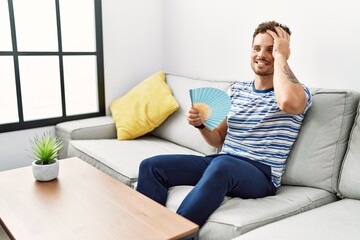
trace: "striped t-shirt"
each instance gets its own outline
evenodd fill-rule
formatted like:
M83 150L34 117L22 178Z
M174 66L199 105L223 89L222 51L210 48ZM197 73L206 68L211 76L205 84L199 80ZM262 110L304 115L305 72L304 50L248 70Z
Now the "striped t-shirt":
M254 86L254 81L248 82L238 82L233 84L228 91L231 101L231 109L227 118L228 129L226 137L220 153L225 154L230 154L245 157L251 160L258 161L271 167L272 179L273 184L278 188L281 184L281 177L285 170L285 163L293 144L296 139L306 112L312 103L312 98L309 89L303 85L307 99L307 104L304 112L298 115L289 114L282 111L277 105L273 88L265 90L256 90Z

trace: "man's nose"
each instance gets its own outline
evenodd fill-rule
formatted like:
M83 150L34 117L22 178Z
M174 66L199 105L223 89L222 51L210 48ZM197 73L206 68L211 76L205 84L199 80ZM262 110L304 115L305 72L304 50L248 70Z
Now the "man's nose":
M265 58L266 54L266 52L263 48L262 50L258 51L258 58L262 59Z

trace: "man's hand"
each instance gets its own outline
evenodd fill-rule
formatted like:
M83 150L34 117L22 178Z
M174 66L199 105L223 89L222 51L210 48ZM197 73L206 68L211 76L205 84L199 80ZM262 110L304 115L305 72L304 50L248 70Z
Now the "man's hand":
M225 137L227 133L227 122L225 118L215 129L211 131L209 128L203 128L200 132L204 139L208 144L217 148L221 148L222 144L224 143ZM193 126L199 126L205 122L202 122L201 117L199 111L193 108L189 108L187 115L186 113L187 119L189 124Z
M199 111L193 108L190 108L188 111L188 112L186 116L187 116L187 120L190 125L195 126L199 126L204 123L201 121L201 117L200 116Z
M280 27L275 27L276 33L270 30L267 30L267 34L268 32L274 39L273 54L273 58L274 56L275 60L279 57L283 57L285 61L286 59L287 61L290 55L290 36L285 30Z

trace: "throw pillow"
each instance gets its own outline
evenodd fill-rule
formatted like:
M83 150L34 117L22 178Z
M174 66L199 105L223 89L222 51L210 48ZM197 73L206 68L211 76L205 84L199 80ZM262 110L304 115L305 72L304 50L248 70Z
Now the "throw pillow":
M165 80L165 73L161 71L154 74L136 86L123 96L110 104L110 108L117 130L117 138L120 140L125 140L134 139L148 133L157 127L173 113L179 108L179 104L172 94L170 87L167 84Z

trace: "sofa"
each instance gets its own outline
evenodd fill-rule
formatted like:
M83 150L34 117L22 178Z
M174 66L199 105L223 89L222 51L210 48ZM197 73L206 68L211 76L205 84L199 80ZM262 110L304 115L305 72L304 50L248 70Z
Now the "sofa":
M336 239L359 239L360 233L360 152L357 147L360 143L360 128L359 105L360 93L351 90L337 89L311 88L314 103L307 113L297 139L287 160L286 170L282 178L282 186L277 189L276 195L258 199L245 199L225 197L221 205L208 219L199 232L199 238L204 240L251 239ZM209 80L166 74L166 82L179 105L178 109L170 115L158 126L144 135L128 140L118 140L117 126L112 115L107 116L64 122L56 125L56 134L64 142L64 150L60 158L76 156L131 187L136 187L138 168L143 159L155 155L177 153L204 155L214 154L219 150L206 144L198 130L188 124L185 115L190 106L189 89L201 87L213 87L225 90L231 85L232 81ZM174 212L193 186L177 186L169 189L167 207Z
M358 109L356 120L351 132L347 151L341 166L338 184L338 188L337 193L341 200L333 202L306 212L292 216L282 220L264 226L235 238L237 240L270 239L286 240L299 239L315 240L322 239L332 240L341 239L360 239L360 147L360 106Z

